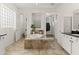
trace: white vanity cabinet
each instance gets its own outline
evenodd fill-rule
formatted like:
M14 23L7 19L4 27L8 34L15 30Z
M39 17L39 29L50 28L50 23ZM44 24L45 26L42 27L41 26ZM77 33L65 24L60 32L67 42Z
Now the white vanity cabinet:
M56 36L57 41L59 45L62 45L62 37L60 33L59 32Z
M64 34L64 40L62 40L63 44L61 45L69 54L76 55L78 54L79 56L79 38L77 37L72 36Z
M64 34L64 39L62 39L62 44L61 45L69 54L74 55L79 55L79 38L74 36Z
M0 37L0 54L4 54L5 53L5 49L7 45L7 38L6 40L7 36L8 35L3 35L1 36Z
M0 37L0 55L3 54L4 54L4 48L3 43Z
M71 36L67 35L65 35L63 42L63 47L70 55L71 53L71 41L69 41L73 38Z
M64 51L65 49L69 54L74 55L79 55L79 37L78 37L71 35L64 34L60 34L60 35L56 37L58 38L57 41L60 45L63 49L64 47Z
M7 36L6 35L1 37L2 45L3 46L5 47L3 48L7 47L8 42L7 44L8 39L7 41Z
M71 54L71 44L70 39L72 39L72 37L68 35L64 34L60 34L59 36L58 34L58 37L57 41L60 45L61 46L70 54Z
M79 55L79 38L75 37L72 37L72 55Z
M60 45L64 48L63 46L64 46L65 35L63 34L61 34L61 41Z

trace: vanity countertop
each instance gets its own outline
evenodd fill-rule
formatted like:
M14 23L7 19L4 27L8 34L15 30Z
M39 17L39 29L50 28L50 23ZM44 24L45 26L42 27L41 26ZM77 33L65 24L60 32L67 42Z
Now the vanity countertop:
M65 33L61 33L64 34L75 37L79 38L79 34L73 34Z
M2 36L8 35L6 34L0 34L0 38Z
M45 35L39 34L32 34L28 36L27 35L26 41L27 39L32 40L36 40L41 39L45 39Z

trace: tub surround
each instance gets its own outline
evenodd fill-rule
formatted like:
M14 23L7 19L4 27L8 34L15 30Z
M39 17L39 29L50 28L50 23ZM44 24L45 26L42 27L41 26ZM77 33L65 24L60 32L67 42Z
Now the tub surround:
M44 37L44 35L42 34L32 34L30 35L26 38L30 38L30 40L32 40L36 39L36 40Z
M24 46L25 49L33 49L31 48L38 49L47 48L48 44L48 42L45 38L43 34L31 34L30 36L25 39Z
M36 31L31 30L31 34L44 34L44 31L42 30L34 30Z
M24 47L26 49L47 49L48 48L48 44L49 44L48 40L38 40L40 39L36 40L32 40L28 39L29 40L25 40Z

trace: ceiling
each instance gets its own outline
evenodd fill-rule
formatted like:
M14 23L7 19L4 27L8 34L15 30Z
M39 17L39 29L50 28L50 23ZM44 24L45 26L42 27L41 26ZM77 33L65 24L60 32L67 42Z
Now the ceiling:
M56 7L57 4L55 3L15 3L15 5L16 7L21 9L32 8L52 8Z

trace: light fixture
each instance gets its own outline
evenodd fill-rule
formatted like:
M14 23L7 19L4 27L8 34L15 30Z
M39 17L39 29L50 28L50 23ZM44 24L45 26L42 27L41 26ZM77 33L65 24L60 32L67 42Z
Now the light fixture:
M36 6L38 6L38 3L35 3Z
M55 3L50 3L50 5L55 5Z
M49 14L51 13L46 13L47 16L51 15Z

